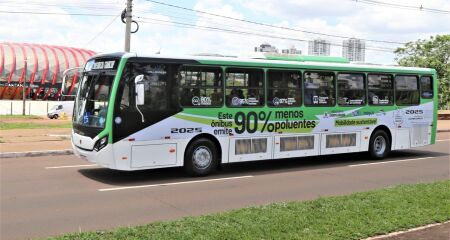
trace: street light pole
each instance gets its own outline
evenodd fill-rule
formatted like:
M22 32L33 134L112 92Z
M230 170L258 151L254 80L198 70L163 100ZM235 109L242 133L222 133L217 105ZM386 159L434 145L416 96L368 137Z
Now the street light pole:
M22 94L23 108L22 115L25 115L25 105L26 100L25 91L26 93L25 88L26 84L27 68L27 58L25 55L24 64L24 75L22 83Z
M125 39L125 52L130 52L130 41L131 31L132 13L132 0L127 0L126 12L125 13L126 24Z

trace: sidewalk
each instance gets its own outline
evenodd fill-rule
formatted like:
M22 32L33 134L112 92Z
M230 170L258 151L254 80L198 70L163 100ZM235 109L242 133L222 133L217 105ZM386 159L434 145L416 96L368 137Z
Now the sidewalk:
M437 128L438 132L450 132L450 120L438 120Z
M70 139L71 129L60 129L57 128L53 129L24 129L2 130L1 136L0 151L1 153L10 152L27 152L38 151L57 150L61 150L70 149L71 147Z
M391 233L386 235L373 237L366 239L367 240L425 240L446 240L450 239L450 220L442 224L434 224L430 226L426 226L401 232Z

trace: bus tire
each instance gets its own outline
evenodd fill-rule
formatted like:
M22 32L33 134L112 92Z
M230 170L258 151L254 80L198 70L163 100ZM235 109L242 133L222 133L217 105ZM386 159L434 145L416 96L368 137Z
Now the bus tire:
M376 130L372 135L370 139L369 146L369 152L370 156L374 159L382 159L386 157L389 153L391 149L391 145L390 140L388 135L385 131L381 130Z
M58 114L57 114L53 115L54 120L55 119L58 119L59 115L58 117Z
M185 154L184 165L185 170L189 175L194 176L205 176L210 174L217 169L218 163L218 157L217 150L215 144L211 140L204 138L199 138L190 143L187 149Z

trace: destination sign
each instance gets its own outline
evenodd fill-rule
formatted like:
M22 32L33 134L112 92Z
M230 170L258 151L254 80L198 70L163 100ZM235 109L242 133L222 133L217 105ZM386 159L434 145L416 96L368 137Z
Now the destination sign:
M100 62L95 62L93 66L92 67L93 70L104 69L112 69L114 67L115 61L102 61Z

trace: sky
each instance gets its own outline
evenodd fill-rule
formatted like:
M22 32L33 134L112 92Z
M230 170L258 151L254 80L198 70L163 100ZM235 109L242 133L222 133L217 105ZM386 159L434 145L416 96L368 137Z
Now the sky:
M131 51L141 53L156 53L178 55L206 53L214 53L226 55L247 56L260 44L267 43L274 45L279 49L288 48L294 46L306 55L308 51L306 41L318 38L328 40L332 43L331 56L342 56L342 42L345 38L356 37L375 41L366 41L366 62L382 64L395 64L395 54L391 51L406 42L426 39L433 35L450 33L450 13L443 14L363 3L353 0L286 0L282 1L270 0L159 0L160 2L194 10L190 11L144 0L133 0L133 19L139 23L139 30L131 36ZM126 0L49 0L45 1L33 0L0 0L0 41L51 44L89 49L98 52L118 52L124 50L125 24L122 23L119 15L125 7ZM377 0L384 2L450 11L450 0ZM38 14L16 14L6 12L22 12L57 13L62 15ZM98 16L75 15L64 14L95 14ZM213 14L229 17L219 17ZM378 42L387 41L396 43ZM326 35L339 35L334 37Z

